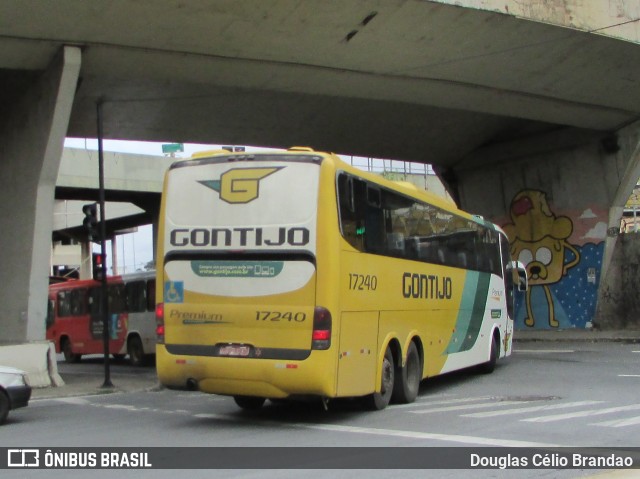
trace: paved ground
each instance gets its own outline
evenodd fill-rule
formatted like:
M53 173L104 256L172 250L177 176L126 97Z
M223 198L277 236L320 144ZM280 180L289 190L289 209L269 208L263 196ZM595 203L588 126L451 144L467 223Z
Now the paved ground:
M156 376L154 366L141 369L139 374L119 374L115 368L111 370L113 387L104 387L104 369L92 368L90 373L84 372L80 373L74 372L65 374L66 365L61 365L60 375L65 382L65 386L34 389L32 396L35 399L106 394L150 390L161 388ZM516 331L514 342L517 344L535 341L573 341L582 341L591 342L610 341L636 343L640 343L640 330L603 331L585 330L567 330L563 331Z

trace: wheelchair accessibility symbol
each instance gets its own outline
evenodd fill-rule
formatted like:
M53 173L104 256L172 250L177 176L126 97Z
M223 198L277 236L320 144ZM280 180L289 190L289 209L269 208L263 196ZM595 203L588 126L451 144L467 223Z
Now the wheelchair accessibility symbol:
M184 283L181 281L172 282L174 281L166 281L164 289L164 299L166 303L184 303Z

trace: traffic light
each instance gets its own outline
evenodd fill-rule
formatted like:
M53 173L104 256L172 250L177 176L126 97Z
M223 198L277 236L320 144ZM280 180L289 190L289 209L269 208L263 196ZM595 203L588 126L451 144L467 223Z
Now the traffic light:
M88 235L90 241L99 238L98 222L97 211L97 203L92 203L83 205L82 210L85 216L83 221L83 225L87 231Z
M92 271L94 280L101 280L106 273L106 269L103 263L101 254L93 252L92 255Z

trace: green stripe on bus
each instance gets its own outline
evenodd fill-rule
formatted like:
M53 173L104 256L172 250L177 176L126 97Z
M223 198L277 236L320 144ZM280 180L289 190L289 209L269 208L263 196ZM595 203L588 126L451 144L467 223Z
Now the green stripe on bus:
M468 350L472 348L478 337L481 327L485 311L490 281L491 274L472 271L468 271L466 275L460 308L456 321L455 330L445 351L445 355Z

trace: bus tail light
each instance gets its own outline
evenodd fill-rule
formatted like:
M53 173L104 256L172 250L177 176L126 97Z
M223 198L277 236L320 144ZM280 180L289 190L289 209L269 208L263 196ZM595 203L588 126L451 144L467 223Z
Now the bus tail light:
M314 311L314 317L312 337L312 350L324 350L329 349L331 342L332 320L331 313L326 308L320 307L316 307Z
M155 310L156 324L156 328L157 344L164 344L165 335L164 314L164 303L158 303Z

